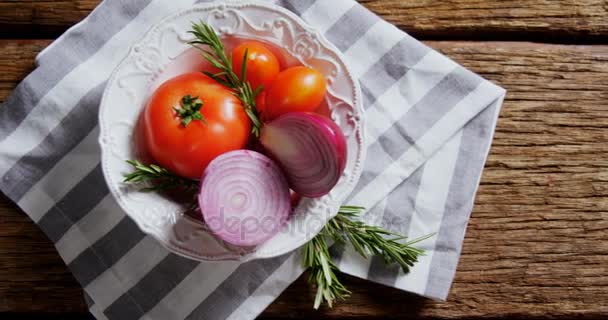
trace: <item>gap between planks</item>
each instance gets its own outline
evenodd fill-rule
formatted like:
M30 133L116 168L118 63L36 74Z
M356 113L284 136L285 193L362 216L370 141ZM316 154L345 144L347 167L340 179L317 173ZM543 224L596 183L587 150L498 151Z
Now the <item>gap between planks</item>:
M516 317L568 318L574 316L597 318L608 313L608 191L608 46L580 46L501 42L426 42L431 46L509 90L501 115L492 151L486 167L465 241L463 254L448 303L433 302L393 289L348 277L345 282L354 292L353 298L331 309L313 313L310 303L314 294L300 278L264 312L262 318L288 317L301 319L319 316L331 319L371 316L392 318L418 316L423 318ZM44 235L13 205L3 198L0 207L0 312L36 313L57 312L85 312L79 288ZM0 101L4 100L9 91L33 68L33 56L48 44L49 40L0 41Z
M559 0L549 1L527 0L452 0L448 1L414 0L358 0L361 4L419 39L432 40L448 40L487 41L492 40L515 41L533 41L546 43L595 44L608 44L608 2L601 0ZM59 0L0 0L0 38L56 38L68 28L84 18L101 1L97 0L77 0L73 1Z

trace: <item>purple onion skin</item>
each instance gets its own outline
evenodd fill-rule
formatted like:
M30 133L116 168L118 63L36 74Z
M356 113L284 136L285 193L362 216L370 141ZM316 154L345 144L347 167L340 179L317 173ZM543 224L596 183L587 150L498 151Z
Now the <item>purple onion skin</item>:
M336 149L337 160L338 164L338 170L341 176L346 167L347 155L347 143L344 135L341 129L335 122L328 118L318 114L312 113L307 113L312 121L317 121L318 127L326 131L328 137L331 137L331 140Z
M286 222L291 211L291 198L288 183L281 169L273 160L262 154L249 150L239 150L225 153L212 161L203 174L198 199L202 217L211 232L218 238L230 244L243 247L250 247L259 245L271 238L279 232L282 225Z
M345 170L347 159L347 145L345 137L338 125L328 118L319 114L308 112L294 112L285 114L264 126L259 140L269 156L277 161L284 171L291 188L300 195L311 198L317 198L328 194L337 183ZM314 135L319 138L321 142L325 144L330 151L327 155L327 160L331 162L331 166L326 175L329 179L323 182L321 186L310 187L302 182L303 170L291 168L288 164L289 160L281 148L273 145L278 140L290 139L291 134L300 135ZM319 144L309 143L306 145L300 146L312 155L317 155L317 160L321 160ZM307 125L305 131L299 130L295 123ZM314 167L314 158L310 163L310 167ZM282 135L282 138L276 139L276 135ZM295 140L293 145L297 145Z

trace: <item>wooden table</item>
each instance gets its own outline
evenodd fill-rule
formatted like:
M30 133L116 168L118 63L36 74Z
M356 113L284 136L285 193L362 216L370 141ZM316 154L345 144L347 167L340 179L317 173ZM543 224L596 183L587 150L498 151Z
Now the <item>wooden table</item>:
M553 1L469 0L360 0L370 9L469 68L509 90L468 230L458 271L448 302L435 302L347 276L344 283L355 293L351 299L331 309L315 313L311 308L313 293L301 277L260 318L357 318L368 316L383 318L505 318L521 317L569 319L573 317L588 319L608 319L608 2L604 0ZM80 289L47 239L25 215L6 199L0 199L0 318L23 316L38 319L89 319ZM34 56L67 28L81 19L97 4L98 0L0 0L0 101L4 100L17 83L32 70Z

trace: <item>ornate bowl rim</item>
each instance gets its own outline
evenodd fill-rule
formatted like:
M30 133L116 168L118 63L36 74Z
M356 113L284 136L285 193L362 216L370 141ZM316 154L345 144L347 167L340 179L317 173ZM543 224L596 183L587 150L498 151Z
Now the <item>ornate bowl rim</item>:
M362 106L361 91L359 83L352 75L341 52L313 27L305 22L298 16L284 8L270 3L255 1L232 1L225 3L201 3L168 16L152 26L143 37L133 44L127 55L116 67L107 83L101 102L99 114L99 124L100 128L99 141L101 149L102 171L110 192L121 208L137 225L144 232L157 240L170 251L179 255L199 261L236 260L244 262L255 259L275 257L297 249L315 236L329 219L334 217L342 203L354 188L360 177L366 154L364 110ZM142 53L143 48L170 23L190 14L207 12L211 14L215 10L221 12L228 10L242 14L248 10L268 10L282 17L311 37L323 52L332 55L349 83L352 96L352 114L354 125L352 135L357 148L353 162L347 168L348 174L330 194L319 199L305 199L298 208L304 208L309 216L313 212L320 216L322 223L311 232L307 229L304 237L285 243L279 243L273 248L267 248L263 245L257 248L240 249L227 247L224 254L206 254L198 251L190 245L176 242L158 229L147 224L140 214L133 211L118 186L121 182L115 181L114 170L109 164L112 155L110 130L107 126L108 113L112 111L108 103L118 82L122 69L133 63L134 56ZM172 217L167 213L169 224L174 223L179 218L192 221L188 222L200 233L207 233L203 224L181 214ZM151 83L158 74L147 76L147 82ZM308 64L303 60L296 56L301 63ZM226 30L219 29L220 33L227 33ZM138 107L138 114L144 105ZM334 84L330 81L330 87ZM258 40L268 40L263 38Z

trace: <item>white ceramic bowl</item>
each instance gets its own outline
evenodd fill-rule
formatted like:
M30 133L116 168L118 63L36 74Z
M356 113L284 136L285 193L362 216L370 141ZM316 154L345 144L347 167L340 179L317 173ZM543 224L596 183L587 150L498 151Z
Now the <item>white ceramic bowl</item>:
M143 231L157 239L172 252L197 260L246 260L274 257L296 249L314 237L329 219L337 213L339 207L354 187L360 176L365 153L363 114L360 89L357 81L352 76L338 50L313 28L292 13L280 7L265 3L248 1L225 4L201 4L168 17L150 30L131 50L114 72L107 85L100 108L100 138L103 172L111 193L125 212L132 218ZM316 68L325 74L328 80L328 92L325 103L320 112L329 115L342 129L348 141L348 158L346 171L337 186L326 196L316 199L303 199L279 234L263 244L253 248L238 248L220 241L210 234L202 221L185 215L185 206L160 194L139 192L137 188L123 183L123 175L132 169L124 161L128 159L146 159L146 155L138 147L137 121L141 112L152 93L162 82L178 74L203 68L205 63L198 53L186 43L193 38L188 32L191 28L191 21L205 21L216 29L228 42L228 47L235 45L239 40L233 37L262 40L277 47L285 66L302 64Z

